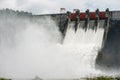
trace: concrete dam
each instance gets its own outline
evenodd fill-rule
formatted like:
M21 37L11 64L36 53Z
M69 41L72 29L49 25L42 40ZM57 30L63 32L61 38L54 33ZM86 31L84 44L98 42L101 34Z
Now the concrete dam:
M86 12L81 12L78 10L77 9L75 13L73 13L69 12L61 14L55 14L41 15L37 15L42 17L49 16L55 21L56 21L57 25L58 25L60 30L63 35L63 37L65 36L67 28L69 24L70 23L74 23L74 26L72 26L75 31L76 32L78 28L83 28L86 33L88 29L92 29L93 31L97 31L97 29L102 28L104 29L104 34L102 42L102 46L98 53L98 56L96 60L96 65L103 66L101 67L108 68L118 68L120 67L120 63L118 62L120 62L119 58L120 52L120 36L119 38L120 32L120 28L119 30L120 24L120 11L109 11L109 9L106 9L106 11L99 11L98 9L94 12L89 12L89 10L86 10Z

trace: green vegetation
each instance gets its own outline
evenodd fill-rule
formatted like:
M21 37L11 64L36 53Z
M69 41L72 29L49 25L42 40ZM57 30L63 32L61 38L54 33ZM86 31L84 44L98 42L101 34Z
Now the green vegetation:
M101 76L99 77L88 78L78 79L72 79L75 80L120 80L120 77L114 77L116 78L112 77L105 76ZM0 80L12 80L12 79L0 78ZM34 79L37 80L42 80L40 79Z
M88 80L120 80L120 77L114 77L116 78L104 76L100 76L100 77L88 78L85 79Z
M0 78L0 80L12 80L12 79Z

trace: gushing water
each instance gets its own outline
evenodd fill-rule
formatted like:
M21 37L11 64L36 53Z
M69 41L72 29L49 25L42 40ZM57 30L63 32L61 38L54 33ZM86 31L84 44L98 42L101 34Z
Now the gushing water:
M67 79L74 78L78 78L88 76L92 74L96 74L100 71L96 71L94 67L95 63L95 59L97 54L97 52L101 45L103 34L103 30L99 29L95 32L89 29L86 33L83 29L78 29L76 34L72 28L67 29L67 32L64 40L64 44L61 44L62 38L62 36L58 28L52 20L48 19L44 20L44 22L43 23L43 19L38 20L38 22L24 21L20 19L16 19L1 20L0 27L0 66L1 64L0 71L0 77L17 78L32 78L36 76L38 76L45 79L48 78L65 78L63 79L69 78Z
M86 30L88 31L86 33L85 30L81 28L80 28L75 32L73 28L73 24L69 24L66 35L64 42L64 45L68 46L70 50L70 53L79 56L79 65L78 72L80 73L77 73L81 75L78 75L82 77L89 76L90 74L94 76L94 75L101 74L101 72L97 70L95 70L95 60L97 56L98 51L101 47L103 37L104 29L98 29L96 32L90 29ZM80 74L81 73L83 74Z

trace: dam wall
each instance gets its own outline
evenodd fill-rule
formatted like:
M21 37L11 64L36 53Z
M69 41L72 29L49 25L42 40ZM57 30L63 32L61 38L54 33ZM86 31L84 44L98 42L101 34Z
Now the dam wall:
M96 65L97 63L96 67L103 68L108 70L112 68L119 69L120 67L120 11L112 11L111 13L111 17L109 25L108 33L107 34L107 38L104 44L103 45L103 46L100 51L99 50L98 56L96 60Z

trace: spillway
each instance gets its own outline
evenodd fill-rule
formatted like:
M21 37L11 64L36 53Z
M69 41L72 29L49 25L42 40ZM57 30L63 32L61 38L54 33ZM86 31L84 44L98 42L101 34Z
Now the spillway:
M108 11L106 9L106 12L99 12L97 9L96 12L89 12L89 10L86 10L86 13L80 13L79 15L79 12L68 14L70 13L57 14L35 15L33 15L30 13L16 11L12 11L7 9L8 10L0 10L0 66L1 64L0 71L0 77L13 78L34 78L35 76L39 76L40 78L47 79L73 79L90 76L97 76L100 74L104 74L105 75L102 71L107 68L111 69L119 68L120 64L119 63L119 39L119 28L120 18L118 17L120 13L119 11L110 11L109 14L109 21L106 14L104 14ZM100 14L99 18L98 14Z

